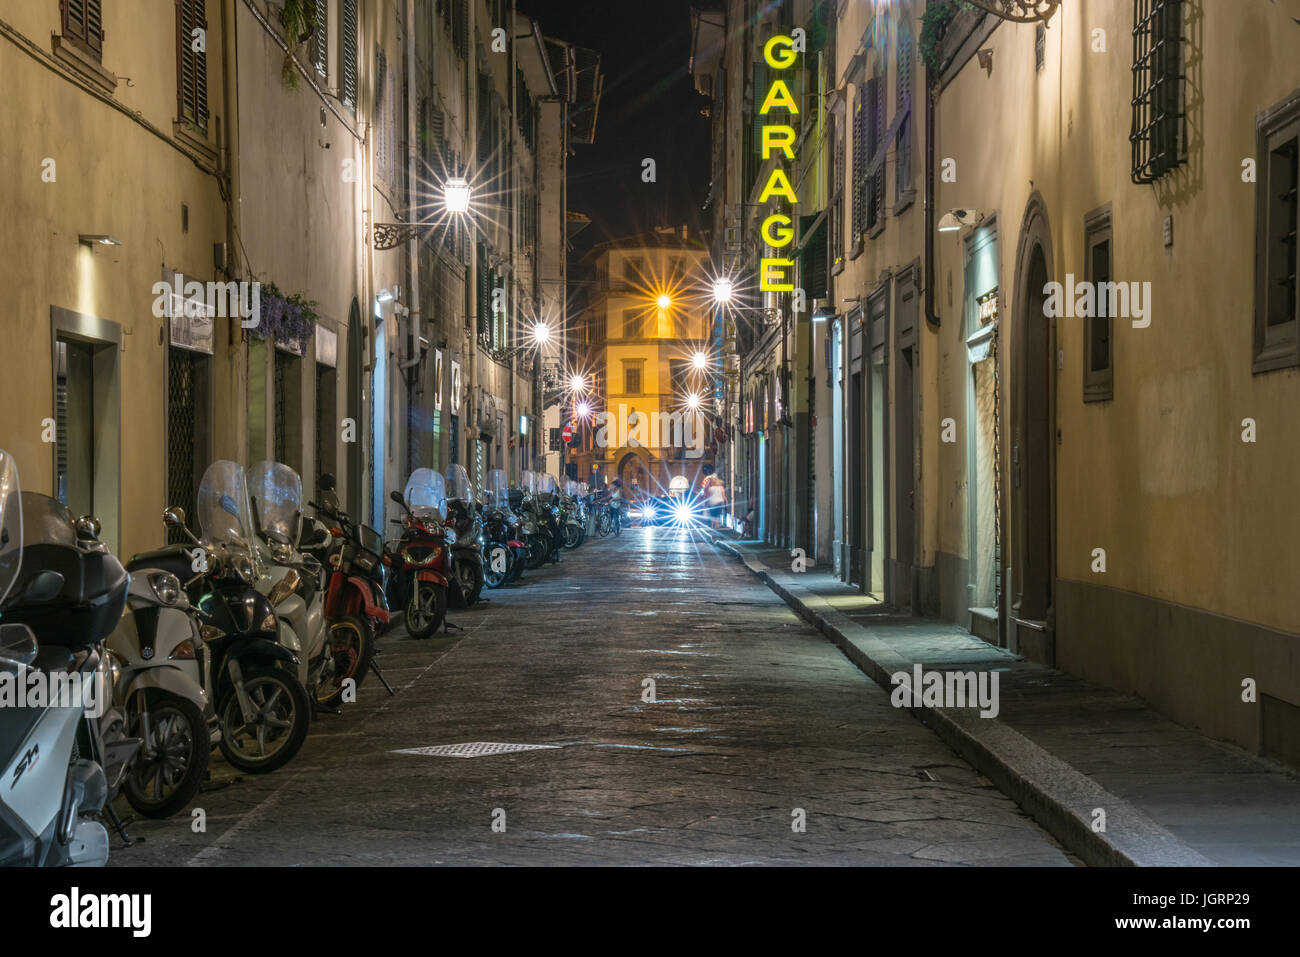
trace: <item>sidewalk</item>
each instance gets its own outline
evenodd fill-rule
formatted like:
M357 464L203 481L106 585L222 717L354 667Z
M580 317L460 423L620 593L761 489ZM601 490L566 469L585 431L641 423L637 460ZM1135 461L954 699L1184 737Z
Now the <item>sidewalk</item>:
M890 675L920 664L926 670L999 671L1000 711L996 718L980 718L977 709L912 708L913 713L1074 853L1093 865L1182 866L1239 865L1300 865L1300 776L1236 747L1211 740L1146 708L1140 699L1086 683L1060 671L1028 662L945 622L899 615L834 578L829 569L813 568L794 574L788 552L760 542L740 541L726 530L714 533L714 544L736 555L801 615L821 630L868 676L891 691ZM1105 831L1094 830L1098 807L1105 812Z

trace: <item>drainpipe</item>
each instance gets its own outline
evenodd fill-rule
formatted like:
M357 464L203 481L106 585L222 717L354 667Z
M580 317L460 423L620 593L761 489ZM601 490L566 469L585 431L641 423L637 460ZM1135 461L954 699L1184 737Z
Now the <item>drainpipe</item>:
M935 309L935 296L934 292L935 272L934 236L935 232L934 187L935 146L934 142L935 102L938 92L936 86L929 76L929 69L927 66L927 82L924 129L926 157L925 161L924 240L924 313L927 324L936 330L941 326L941 320Z
M405 0L407 96L407 201L408 217L413 217L414 207L411 201L417 179L416 118L416 89L413 81L416 77L415 56L414 0ZM400 339L399 354L407 354L399 363L399 369L405 371L417 366L422 358L419 343L420 319L420 290L419 261L420 237L418 233L413 235L408 244L410 291L405 334ZM414 376L407 384L407 403L413 405L415 401Z
M236 0L224 0L221 6L224 114L226 201L226 280L232 280L244 273L239 257L239 200L240 194L238 120L238 76L236 30L237 12L235 8ZM235 440L242 436L244 441L233 441L229 447L243 449L247 444L248 407L247 400L235 403ZM242 395L247 396L246 367L244 381L238 382L239 362L227 362ZM235 344L235 327L232 323L228 338L228 347ZM226 444L218 439L217 450ZM241 329L239 336L242 343L243 333Z

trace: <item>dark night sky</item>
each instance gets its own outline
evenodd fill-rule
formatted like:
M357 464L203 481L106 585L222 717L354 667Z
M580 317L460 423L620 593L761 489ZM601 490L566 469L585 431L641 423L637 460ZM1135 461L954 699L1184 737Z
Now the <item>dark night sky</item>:
M519 10L538 19L545 35L590 48L600 53L605 81L593 146L578 145L569 165L569 208L589 215L594 223L574 241L582 250L594 243L661 225L688 223L694 229L701 221L700 209L709 190L710 121L699 112L709 101L695 92L688 68L690 52L690 0L518 0ZM657 160L657 183L647 184L640 180L643 157Z

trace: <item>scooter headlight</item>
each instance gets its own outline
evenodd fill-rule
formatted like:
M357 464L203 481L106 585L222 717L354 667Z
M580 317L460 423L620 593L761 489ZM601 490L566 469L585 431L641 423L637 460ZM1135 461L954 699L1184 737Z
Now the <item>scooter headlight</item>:
M182 595L181 581L173 574L165 571L160 571L148 575L148 581L156 598L165 605L175 605L179 602Z
M269 545L269 550L272 557L277 563L283 564L287 564L292 561L293 555L293 550L292 546L286 543L272 542Z
M250 585L254 584L255 578L253 563L250 558L244 555L240 555L231 562L231 567L241 580Z

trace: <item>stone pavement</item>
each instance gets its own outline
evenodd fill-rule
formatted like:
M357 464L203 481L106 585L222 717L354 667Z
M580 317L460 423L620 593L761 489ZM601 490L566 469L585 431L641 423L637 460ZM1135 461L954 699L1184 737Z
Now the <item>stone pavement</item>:
M969 711L918 709L917 716L1012 797L1071 851L1094 864L1251 865L1300 865L1300 775L1236 747L1207 738L1150 710L1136 697L1086 683L1060 671L1030 663L951 624L899 615L834 578L830 570L810 567L802 573L792 572L789 552L758 542L740 542L721 532L716 544L733 553L843 649L867 674L888 686L888 675L919 663L927 670L999 671L1001 709L996 719L980 719ZM1097 807L1106 811L1106 832L1091 827Z
M343 715L322 717L295 762L270 776L239 776L215 755L212 787L199 796L207 830L195 834L188 812L163 822L135 821L129 828L146 843L120 850L115 839L110 865L391 864L643 864L1069 865L1079 863L985 779L889 697L740 564L711 547L707 535L656 528L626 530L621 538L589 542L515 587L488 593L489 605L451 615L467 631L422 642L397 635L384 640L382 660L397 697L369 681ZM551 745L552 749L465 759L393 752L466 741ZM647 678L654 682L655 701L643 701Z

